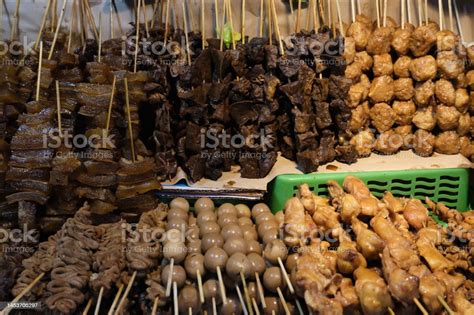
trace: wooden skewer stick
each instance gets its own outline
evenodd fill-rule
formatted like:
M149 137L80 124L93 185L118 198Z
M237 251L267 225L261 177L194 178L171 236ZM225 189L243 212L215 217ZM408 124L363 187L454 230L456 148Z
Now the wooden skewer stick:
M41 72L42 68L43 50L43 41L41 41L40 44L39 59L38 66L37 79L36 92L36 96L35 100L38 101L39 101L40 93Z
M45 12L44 12L41 24L36 40L34 48L34 50L37 50L40 40L42 36L43 31L46 23L46 19L50 10L51 0L49 0L46 7ZM3 7L3 3L1 6Z
M457 0L454 0L454 4L453 2L454 7L457 24L458 29L461 40L461 43L464 43L464 38L462 26L460 18L459 11L457 4Z
M449 306L443 298L444 297L438 296L437 295L438 300L446 310L447 311L449 315L454 315L455 313Z
M205 302L204 294L203 290L202 277L199 269L197 269L196 272L197 278L198 290L201 304L204 304Z
M89 1L84 1L85 7L85 12L90 24L91 24L94 34L96 39L98 39L98 29L95 23L95 20L92 11L88 2Z
M164 41L164 45L166 49L168 36L169 30L169 5L171 0L166 0L166 5L165 22L165 28Z
M88 303L87 303L85 308L82 314L83 315L87 315L92 305L93 300L92 296L88 301Z
M112 304L109 310L108 315L112 315L115 309L116 305L117 304L122 292L124 288L124 284L122 282L119 287Z
M188 14L190 18L190 31L194 31L195 27L194 9L194 0L188 0L189 6L187 9Z
M453 13L452 6L453 8L452 0L448 0L448 8L450 24L450 30L453 31L454 31L454 24Z
M230 26L231 33L232 45L233 50L237 49L236 48L236 43L234 33L233 20L232 13L232 9L230 0L227 0L227 7Z
M14 304L18 302L42 279L45 275L45 273L44 272L40 274L26 287L14 298L10 304ZM1 314L4 315L8 315L11 309L7 307L7 308L4 309Z
M150 36L148 23L148 19L147 16L145 0L141 0L142 9L144 21L145 29L145 31L148 39Z
M16 39L18 35L19 31L19 16L20 0L16 0L16 7L15 12L13 17L14 19L14 23L12 23L11 33L10 40L12 41ZM3 21L2 22L3 24Z
M224 0L223 1L222 18L221 28L220 33L220 50L223 51L224 47L224 31L226 15L227 7L227 2Z
M309 30L310 23L311 17L311 11L310 7L311 7L312 0L308 0L307 10L306 19L306 24L305 28L308 32Z
M440 29L442 32L445 28L444 21L444 11L443 2L442 0L438 0L438 4L439 8L438 7L439 15L439 23Z
M101 287L99 293L95 309L94 315L99 315L100 308L103 295L104 291L104 287Z
M339 0L336 0L336 7L338 16L339 24L340 31L342 36L345 37L345 33L343 24L341 12Z
M240 272L240 276L242 283L244 294L247 305L248 310L250 315L253 315L253 310L251 301L247 286L246 280L244 275L242 271Z
M218 34L217 35L219 28L219 16L218 1L216 0L214 0L214 9L215 15L216 31L216 37Z
M153 8L153 12L152 16L151 27L150 27L153 31L155 23L156 19L157 11L158 13L159 4L159 0L155 0ZM161 19L160 22L161 24Z
M273 19L275 24L275 28L277 35L278 40L280 48L281 55L285 56L285 53L281 36L280 31L277 13L276 12L275 4L274 0L271 0L272 14L273 12L272 17Z
M264 25L264 14L265 16L264 9L264 0L260 0L260 9L259 32L259 37L263 37ZM291 4L291 1L290 2Z
M152 315L156 315L157 314L158 304L159 299L157 296L154 300L152 311Z
M425 7L425 13L426 25L430 24L429 23L428 5L428 0L425 0L424 4L425 3L424 9Z
M375 0L376 4L377 21L377 26L379 29L381 25L380 20L380 10L379 1L377 0Z
M391 315L395 315L395 314L392 308L390 307L388 307L389 314Z
M109 0L109 11L110 29L110 39L113 39L114 37L114 17L113 0Z
M282 304L285 311L286 315L291 315L291 314L289 310L288 306L281 290L280 287L277 287L277 292L280 298Z
M135 24L136 30L135 39L136 43L134 55L134 73L138 72L137 71L137 64L139 47L140 27L140 0L138 0L138 3L136 15L136 26Z
M269 45L272 46L273 44L273 26L272 7L272 0L267 0L267 7L268 25L268 29Z
M256 315L260 315L259 309L256 301L255 298L252 298L252 304L255 311L255 313Z
M386 27L387 25L387 9L388 5L387 4L387 0L384 0L384 4L383 19L383 26Z
M351 5L352 17L352 21L354 24L356 16L355 0L351 0Z
M174 258L171 258L170 263L169 273L167 281L167 284L165 292L166 297L169 297L171 293L172 283L172 278L174 266Z
M278 258L278 260L281 270L283 274L283 276L286 282L291 294L294 294L295 291L293 286L289 278L284 265L281 259L282 258Z
M333 4L333 0L328 0L328 17L329 25L332 31L333 38L336 38L336 29L334 21Z
M4 1L2 0L0 2L0 21L3 21L3 14L4 16L3 11ZM3 23L0 23L0 38L4 38L3 35L4 31L3 27Z
M110 124L112 111L113 103L115 95L116 81L116 76L114 75L112 86L111 96L110 98L108 111L106 125L106 134L108 135L110 128Z
M324 1L326 0L318 0L318 8L319 14L321 21L321 25L326 25L325 10Z
M423 24L423 17L422 10L423 12L422 0L418 0L418 14L419 26L422 26Z
M212 305L213 315L217 315L217 308L216 301L215 297L212 297Z
M265 309L266 307L266 302L265 302L263 286L262 286L260 278L258 273L256 271L255 275L257 290L263 308Z
M317 0L312 0L312 4L313 16L313 28L317 33L318 27L318 21L319 19L317 11Z
M414 298L413 300L416 305L422 313L424 315L429 315L429 313L427 311L420 302L417 298Z
M175 282L173 282L173 291L174 309L174 314L177 315L179 314L179 309L178 304L179 306L178 300L177 283Z
M59 136L62 137L62 124L61 107L60 92L59 85L59 81L57 80L55 81L56 85L56 94L57 112L57 118L58 122Z
M235 287L239 301L241 304L241 305L243 312L244 315L249 315L246 304L245 303L243 299L241 291L238 285L236 283Z
M411 0L407 0L407 9L408 23L411 24L412 24L412 17L411 4Z
M67 0L63 0L63 4L60 15L57 27L56 28L56 29L53 40L50 50L48 58L48 60L51 60L52 56L53 56L54 50L58 35L61 25L63 19L66 6L67 2Z
M225 287L223 281L221 270L219 266L217 266L216 270L217 272L218 280L220 288L221 298L222 298L223 304L227 304L227 299Z
M401 0L401 29L404 29L405 27L405 8L406 0Z
M52 21L52 26L51 30L53 31L54 29L57 25L57 10L58 0L54 0L53 3L54 4L52 8L52 17L53 23Z
M205 26L205 1L203 0L201 0L201 27L202 45L202 49L205 49L206 45L206 41Z
M132 124L130 111L129 96L128 85L128 81L126 77L124 79L126 99L126 104L128 120L128 126L130 141L132 162L135 163L136 159L135 158L135 152L133 134Z
M295 303L297 308L300 315L304 315L305 314L301 305L300 301L297 299L299 298L295 298Z
M136 275L137 275L137 271L134 271L129 281L125 291L117 307L117 310L115 311L115 315L121 314L121 310L125 301L127 298L135 279ZM126 81L126 78L125 79Z
M302 0L298 0L297 17L295 29L295 33L299 33L300 31L300 26L301 12ZM273 4L272 5L273 7Z
M182 2L182 9L184 24L184 31L185 35L186 47L185 53L187 57L187 62L190 67L191 65L191 57L189 49L189 42L188 29L186 15L186 10L184 2Z
M245 34L246 28L245 30L246 14L246 0L242 0L241 25L241 35L242 45L245 44Z
M67 51L68 55L70 53L71 47L72 42L73 32L72 33L73 28L76 29L77 15L77 2L74 0L72 6L72 11L71 16L72 14L72 20L70 25L68 38Z
M99 34L98 47L98 51L97 60L100 64L101 60L101 56L102 44L102 14L100 11L99 16Z

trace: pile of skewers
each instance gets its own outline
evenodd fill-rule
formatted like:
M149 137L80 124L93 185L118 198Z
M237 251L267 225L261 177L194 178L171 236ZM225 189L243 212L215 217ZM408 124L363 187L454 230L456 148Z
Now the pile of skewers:
M454 33L453 2L449 1L450 24L451 30L447 27L442 1L439 2L439 24L429 20L426 2L418 1L419 25L413 25L411 1L401 0L400 4L401 10L401 22L400 26L387 16L386 3L381 9L377 0L377 28L364 16L355 14L355 1L352 1L353 10L352 23L347 30L345 57L348 64L345 75L355 82L349 92L349 102L353 112L350 131L355 134L351 143L355 145L360 156L368 156L373 150L382 154L393 154L401 150L411 149L420 156L430 156L435 152L443 154L461 154L471 159L474 153L472 138L472 78L474 73L472 69L472 47L467 49L462 38ZM408 22L406 17L408 11Z
M342 186L333 181L328 182L330 199L314 195L307 185L300 186L298 195L288 201L284 211L273 215L266 204L257 204L250 208L246 205L225 203L216 208L212 200L205 198L197 199L192 210L187 200L180 198L173 199L168 207L163 205L142 214L136 227L120 221L110 224L93 225L90 207L86 205L36 252L23 262L24 270L19 276L12 292L17 300L38 301L44 299L47 307L67 314L76 311L115 314L125 312L151 314L163 313L254 314L304 314L308 311L323 313L362 312L366 314L379 314L389 312L416 312L417 308L424 314L453 313L470 314L473 307L473 241L469 235L473 228L473 211L462 213L427 200L427 209L420 200L398 198L386 191L382 200L376 199L359 179L348 176ZM430 210L449 224L442 228L428 215ZM63 244L79 238L81 248L74 251ZM77 278L67 277L69 269L77 271Z

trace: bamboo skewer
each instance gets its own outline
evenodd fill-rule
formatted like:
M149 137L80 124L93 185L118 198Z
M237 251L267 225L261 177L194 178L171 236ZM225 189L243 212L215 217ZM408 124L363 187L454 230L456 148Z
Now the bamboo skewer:
M41 280L45 275L44 271L43 273L40 274L26 287L14 298L10 304L14 304L19 302L23 296L24 296ZM0 313L3 315L8 315L11 310L11 308L7 307Z
M190 18L190 30L191 32L195 30L196 28L195 24L194 11L194 0L188 0L189 6L187 9L187 12Z
M242 271L241 270L240 275L245 298L247 305L248 310L250 315L253 315L253 311L252 304L248 290L246 280L244 275Z
M252 298L252 304L255 311L255 313L256 315L260 315L259 309L256 301L255 298Z
M461 43L464 43L464 38L462 26L460 18L459 11L457 4L457 0L454 0L454 7L457 24L458 29L461 40Z
M219 18L218 1L216 0L214 0L214 7L215 15L216 31L216 37L218 34L217 35L219 28Z
M85 5L85 12L90 24L92 28L96 39L98 39L98 31L92 11L88 2L89 1L85 1L83 2Z
M69 54L71 49L72 39L73 34L72 29L76 27L77 9L77 2L74 0L72 6L72 14L71 12L72 18L69 30L68 40L67 49L67 53Z
M137 274L137 273L138 272L134 271L129 281L126 289L121 299L119 305L118 303L117 309L114 314L116 315L120 314L121 310L126 299L130 291L134 281ZM125 79L126 81L126 78Z
M164 43L165 49L167 45L167 41L169 30L169 4L171 0L166 0L166 5L165 22L165 30L164 39Z
M222 275L221 270L219 266L218 265L216 269L217 273L218 279L221 296L223 303L223 304L227 304L227 297Z
M317 0L312 0L312 4L313 16L313 28L317 34L318 28L318 21L317 6Z
M153 31L156 20L156 16L158 11L159 5L159 0L155 0L154 3L153 7L153 11L151 23L150 27ZM160 22L161 24L161 19Z
M267 5L268 27L269 45L272 46L273 44L273 26L272 7L272 0L267 0Z
M429 23L428 7L428 0L425 0L424 5L425 14L426 24L427 26Z
M202 45L202 49L205 49L206 45L206 41L205 26L205 1L203 0L201 0L201 29Z
M42 36L43 31L46 23L46 19L48 15L51 3L51 0L49 0L46 7L45 12L44 12L41 24L36 40L34 48L34 50L37 50L40 40ZM1 6L3 7L3 2Z
M212 297L212 305L213 315L217 315L217 307L215 297Z
M241 37L242 45L246 44L245 43L245 34L246 28L245 30L246 12L246 0L242 0L242 4L241 23Z
M202 278L201 273L199 269L197 269L196 272L197 278L198 290L201 304L204 304L205 302L204 293L203 289Z
M157 296L154 300L153 306L152 309L152 315L156 315L157 314L158 304L159 299Z
M92 305L93 300L92 296L88 301L88 303L87 303L85 308L82 314L83 315L87 315Z
M386 27L387 25L387 0L384 0L384 4L383 19L383 26Z
M381 25L380 20L380 10L379 1L377 0L375 0L376 4L376 8L377 22L377 26L379 29Z
M300 31L300 24L301 12L302 0L298 0L297 17L295 29L295 33L299 33ZM272 6L274 5L272 2ZM289 0L291 1L293 0Z
M355 21L356 15L355 0L351 0L351 6L352 20L353 24Z
M294 288L289 278L288 274L284 265L280 257L278 257L278 262L280 266L283 276L287 284L289 290L291 294L294 294L295 292Z
M99 34L98 47L98 51L97 60L100 64L101 60L101 56L102 44L102 14L100 11L99 16Z
M264 25L264 0L260 0L260 9L259 26L259 37L261 38L263 37ZM291 4L291 1L290 2Z
M438 0L438 4L439 18L439 26L441 31L445 30L444 29L444 21L443 17L444 15L443 2L442 0Z
M448 8L450 24L450 30L453 31L454 31L454 26L453 11L452 9L453 5L452 0L448 0Z
M59 81L57 80L55 81L56 87L56 95L57 113L58 126L59 132L59 136L62 137L63 135L62 130L62 126L61 107L60 92L59 85Z
M123 282L122 284L120 284L120 285L116 294L113 301L108 313L108 315L112 315L115 309L116 305L117 304L122 292L124 288Z
M424 315L429 315L429 313L427 311L420 302L417 298L414 298L413 300L416 305L422 313Z
M423 16L422 11L423 9L422 4L422 0L418 0L418 14L419 26L422 26L423 24Z
M275 24L275 28L277 35L278 40L280 48L280 51L281 55L285 56L285 53L279 27L278 18L276 11L275 4L274 0L271 0L271 4L273 16L272 15Z
M291 315L287 304L283 294L280 288L281 287L277 287L277 292L281 301L282 304L285 311L286 315Z
M189 44L188 29L186 15L186 10L184 2L182 2L182 10L184 23L184 27L186 46L185 53L187 57L187 62L190 67L191 65L191 58L189 50Z
M40 47L38 65L37 81L36 90L36 96L35 100L38 102L39 101L40 93L41 72L42 68L43 50L43 41L40 42Z
M174 314L177 315L179 314L178 300L177 283L175 282L173 282L173 290L174 310Z
M135 152L133 134L131 117L130 110L129 98L128 81L126 77L124 78L125 90L125 95L126 105L128 120L128 126L130 141L132 162L135 163Z
M411 6L411 0L407 0L407 10L408 22L411 26L412 25L412 21Z
M232 44L233 50L237 49L236 48L236 43L234 35L233 19L232 14L232 9L230 0L227 0L227 4L228 16L230 25Z
M67 0L63 0L63 4L60 15L58 23L51 46L48 58L48 60L51 60L53 54L59 31L63 19L66 6L67 2Z
M20 0L16 0L16 7L15 12L13 17L14 19L14 23L12 23L11 33L10 35L10 39L11 41L16 40L19 32L19 16ZM2 22L3 24L3 21Z
M340 31L342 36L345 37L345 33L343 24L341 12L339 0L336 0L336 6L339 23L339 25Z
M174 267L174 258L171 258L170 262L169 275L168 273L167 285L165 291L165 296L168 297L171 295L172 283L172 278Z
M95 309L94 314L95 315L99 315L100 308L103 295L104 291L104 287L101 287L99 293Z
M405 1L407 0L401 0L401 29L404 29L405 27L405 6L406 2Z
M140 0L138 0L138 3L136 15L136 31L135 38L136 44L134 54L134 73L138 72L137 71L137 64L139 47L139 43L140 27Z
M438 300L444 308L445 308L449 315L454 315L455 313L449 306L444 299L440 296L437 296Z
M258 273L255 273L255 277L256 281L257 291L259 295L260 301L264 309L266 308L266 304L264 296L264 292L263 287L261 283L260 278Z
M110 128L110 124L112 111L114 96L115 96L116 80L116 76L114 75L112 86L111 96L110 98L108 110L106 125L106 134L108 135Z
M225 0L223 0L223 1L222 20L220 34L220 51L223 51L224 47L224 31L225 21L226 11L227 5Z
M148 39L150 36L148 22L147 14L146 9L147 8L145 2L145 0L141 0L143 16L144 19L145 31Z
M388 307L389 314L391 315L395 315L395 314L391 307Z
M241 290L237 284L235 284L235 287L239 301L241 305L242 309L244 315L249 315L249 313L247 309L247 307L242 296Z
M3 21L3 14L4 16L3 11L4 1L2 0L0 2L0 21ZM0 23L0 38L4 38L3 35L4 31L3 27L3 23Z
M113 3L112 1L114 0L109 0L109 12L110 30L110 39L113 39L114 37L114 21L113 16L114 14Z
M324 1L326 0L318 0L319 5L318 6L319 15L321 20L321 25L326 25L325 12Z

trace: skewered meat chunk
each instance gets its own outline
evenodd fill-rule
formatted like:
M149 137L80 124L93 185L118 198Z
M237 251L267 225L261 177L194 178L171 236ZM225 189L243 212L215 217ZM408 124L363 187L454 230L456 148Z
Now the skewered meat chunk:
M403 215L407 222L417 230L421 229L422 227L426 225L429 219L427 210L421 202L420 200L416 199L411 199L406 202L403 212Z
M366 72L370 70L371 70L374 60L373 62L373 57L371 56L364 50L364 51L357 52L354 59L354 62L358 63L361 67L362 71Z
M455 106L458 111L462 113L464 113L469 109L469 105L470 99L469 94L467 90L463 88L459 88L456 90L455 97Z
M452 31L448 30L442 30L437 33L437 51L454 51L457 47L459 43L459 41L458 36L453 33Z
M435 84L435 94L438 100L442 103L449 106L453 106L455 105L456 97L456 92L451 82L444 79L439 79Z
M363 312L368 315L381 315L386 313L388 308L393 308L392 300L382 276L381 278L377 269L369 269L361 267L354 272L354 276L356 280L355 286L357 294L358 295Z
M399 126L394 129L394 130L396 134L400 136L402 141L402 145L401 149L404 150L408 150L412 148L413 144L413 140L412 125L410 124L411 125Z
M305 236L309 232L308 228L306 224L304 209L303 205L298 198L293 198L288 200L285 206L285 235L284 240L287 246L298 246Z
M467 84L471 90L471 93L474 89L474 70L469 71L466 75L466 78Z
M394 93L393 88L393 81L392 77L388 76L381 76L375 78L372 83L370 88L369 95L370 99L375 103L390 102L393 97Z
M370 86L370 82L368 78L364 73L360 78L360 82L353 85L351 87L348 94L348 99L349 105L352 109L356 107L367 99L369 92Z
M411 74L414 80L419 81L425 81L435 79L437 72L437 66L436 59L430 55L414 59L411 61L409 69Z
M416 111L416 107L413 101L408 101L404 102L400 101L395 101L393 104L393 111L395 112L396 116L395 121L397 124L402 126L411 124Z
M354 81L355 82L357 82L362 74L362 70L361 66L358 62L354 62L347 66L344 75L345 73L345 77Z
M456 130L458 128L461 115L457 110L455 107L441 105L437 107L436 116L438 126L444 131L452 130Z
M356 45L355 40L351 37L350 36L344 38L344 52L343 56L345 60L348 64L351 64L354 60L356 52Z
M400 149L403 145L403 138L399 135L392 129L382 132L376 141L374 149L383 154L393 154L399 151Z
M415 94L415 90L413 84L413 80L410 78L400 78L394 81L394 92L395 98L401 101L407 101L411 100L414 96Z
M427 81L421 84L420 83L416 85L415 92L415 102L420 106L425 106L430 105L430 102L435 93L435 84L430 80Z
M369 229L367 225L361 221L354 217L351 222L353 228L356 235L356 241L361 251L365 258L369 260L377 260L382 251L385 246L384 242L376 233Z
M410 41L410 49L415 57L419 57L427 55L431 49L435 46L437 40L437 36L438 29L437 25L433 23L429 23L428 25L423 25L416 28L412 34Z
M374 135L370 129L366 129L366 130L361 131L351 138L350 142L352 146L353 145L358 153L359 157L365 157L370 155L375 144L375 139Z
M391 55L387 53L388 54L376 55L374 57L374 61L373 70L374 76L381 76L385 75L390 76L393 74L393 65Z
M412 60L410 57L406 56L401 56L403 57L398 58L395 63L394 66L394 72L397 77L402 78L410 78L410 67Z
M337 209L341 215L341 220L346 223L351 222L351 219L355 218L360 214L361 210L359 203L352 194L346 194L341 186L335 181L330 180L327 184L330 195L332 199L331 202Z
M408 54L410 49L410 40L412 32L411 30L407 28L403 29L399 28L394 32L391 44L392 48L396 51L398 55L403 56Z
M354 109L353 108L350 124L350 129L353 133L357 133L359 131L364 129L368 126L370 117L370 113L369 106L368 102L364 102L364 103L358 106Z
M353 38L357 51L364 51L368 43L371 32L370 28L367 27L367 25L359 21L356 21L350 25L347 31L347 36L349 36Z
M377 131L381 133L387 131L392 127L395 122L396 116L396 112L386 103L376 103L370 110L370 116L372 125L377 129Z
M433 134L428 131L422 129L418 129L414 134L413 143L413 149L416 154L424 157L429 156L433 153L435 144L436 138Z
M464 136L460 138L460 152L461 154L469 159L474 156L474 142L471 142L470 138L469 140L469 137Z
M439 69L441 76L447 79L457 79L464 71L464 60L459 57L454 51L442 51L437 53L437 66Z
M446 154L450 155L457 154L460 152L460 142L459 135L454 131L447 131L440 133L436 138L435 147L435 151L442 154Z
M368 53L371 55L378 55L385 54L390 52L390 45L392 38L392 30L387 27L380 27L373 32L369 38L368 43L366 48Z
M352 274L357 268L362 267L366 267L367 263L364 256L357 250L357 244L351 240L350 236L343 230L339 228L338 234L339 242L339 246L337 254L337 267L339 272L343 274Z

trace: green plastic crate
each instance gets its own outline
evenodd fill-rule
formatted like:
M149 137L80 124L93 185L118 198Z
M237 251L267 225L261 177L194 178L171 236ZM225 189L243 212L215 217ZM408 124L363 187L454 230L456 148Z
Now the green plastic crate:
M298 193L298 186L306 182L316 194L322 196L328 196L327 181L334 180L342 184L345 177L349 175L356 176L366 183L370 190L375 196L380 198L385 191L391 191L395 197L413 197L422 200L424 203L426 196L436 202L442 202L448 207L462 211L469 210L469 169L455 168L449 169L410 170L398 171L370 172L336 173L320 173L300 175L279 175L271 184L269 190L269 201L272 211L277 212L283 209L286 201Z

